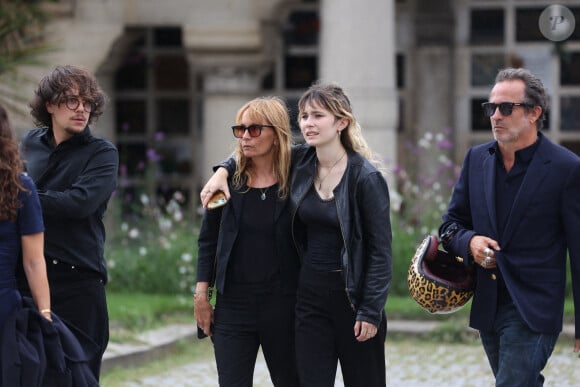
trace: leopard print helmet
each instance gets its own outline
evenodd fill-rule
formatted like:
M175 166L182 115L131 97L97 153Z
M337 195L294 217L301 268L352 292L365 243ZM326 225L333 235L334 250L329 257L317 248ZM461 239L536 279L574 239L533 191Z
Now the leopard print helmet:
M418 248L411 262L408 274L408 286L411 297L424 309L433 314L443 314L455 312L465 305L473 295L475 284L473 271L462 263L463 259L459 257L454 257L450 254L438 248L439 242L436 236L430 235L425 238Z

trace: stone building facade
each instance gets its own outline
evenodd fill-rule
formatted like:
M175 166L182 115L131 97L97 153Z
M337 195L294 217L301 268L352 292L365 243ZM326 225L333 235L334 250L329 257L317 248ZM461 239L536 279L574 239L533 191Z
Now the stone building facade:
M195 206L200 188L211 172L210 166L230 153L235 142L230 129L238 108L250 98L262 95L278 95L286 99L295 123L297 99L314 80L336 81L347 90L368 141L389 168L418 159L420 168L428 171L434 164L430 156L407 153L405 145L429 134L444 135L454 146L441 150L459 164L468 146L491 139L488 120L481 117L480 104L486 99L497 69L507 66L524 66L539 74L550 91L552 108L545 134L580 154L580 27L564 42L555 42L539 34L538 21L552 1L530 0L319 0L61 0L48 8L52 16L45 36L56 49L46 57L44 66L24 69L34 81L57 64L79 64L94 72L110 98L110 106L95 127L96 133L114 141L120 150L122 187L129 193L145 192L168 195L177 190L185 192ZM558 2L580 16L580 0ZM32 125L25 120L16 120L20 131ZM23 94L30 93L32 86L21 89Z

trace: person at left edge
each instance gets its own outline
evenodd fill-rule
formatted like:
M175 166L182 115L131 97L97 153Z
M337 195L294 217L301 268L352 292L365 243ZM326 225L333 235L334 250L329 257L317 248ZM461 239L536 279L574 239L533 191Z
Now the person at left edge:
M23 174L22 163L6 110L0 104L0 331L3 327L6 318L21 305L21 296L17 289L16 278L16 272L17 260L22 256L24 270L31 284L33 299L39 311L46 319L51 320L51 313L50 296L43 253L44 229L40 205L34 184L29 177Z
M28 132L22 141L21 147L27 170L37 187L45 225L45 254L53 311L70 326L92 339L100 347L88 363L98 381L102 358L109 340L109 325L105 289L107 270L104 256L105 230L103 219L109 200L117 185L118 155L116 147L110 142L92 135L89 124L94 123L103 112L106 96L91 73L80 67L66 65L57 67L41 79L30 104L33 120L41 127ZM24 281L19 281L23 293L28 290Z

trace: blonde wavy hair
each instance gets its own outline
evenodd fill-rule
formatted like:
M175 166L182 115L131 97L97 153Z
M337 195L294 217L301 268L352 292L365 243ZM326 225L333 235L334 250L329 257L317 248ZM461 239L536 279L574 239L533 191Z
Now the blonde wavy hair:
M291 159L291 154L292 138L289 115L287 107L283 100L277 97L262 97L256 98L248 102L239 109L236 116L236 123L240 124L243 115L247 113L249 118L256 123L274 125L273 130L278 143L274 146L273 169L278 181L278 197L282 199L286 198L289 192L289 175ZM245 158L240 141L234 149L234 157L236 161L236 170L232 178L234 188L239 189L245 184L251 184L251 176L252 162L251 158Z
M342 144L347 150L351 150L360 154L369 160L373 165L379 169L383 169L382 163L379 157L374 154L363 136L361 127L353 115L352 108L349 98L340 86L332 83L326 83L316 82L302 95L298 103L299 110L298 121L302 115L307 104L320 106L322 108L329 111L338 119L346 119L348 123L347 127L341 131L341 135L340 139Z

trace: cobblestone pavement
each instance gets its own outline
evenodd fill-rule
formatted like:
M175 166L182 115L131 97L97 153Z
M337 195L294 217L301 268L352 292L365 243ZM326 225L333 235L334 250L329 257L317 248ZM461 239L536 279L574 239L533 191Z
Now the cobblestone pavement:
M442 344L422 340L399 340L386 343L387 373L387 386L420 387L442 386L451 387L464 387L493 386L494 382L482 348L479 343L467 344ZM126 387L161 386L184 387L196 387L217 386L217 376L213 355L209 355L208 359L194 362L167 370L160 374L139 378L125 384ZM580 385L580 359L572 351L573 345L571 341L561 339L556 348L544 372L546 379L545 386L564 387ZM254 387L272 386L264 360L260 354L256 367L254 381ZM342 378L338 373L335 386L343 387ZM212 348L208 346L208 353Z

